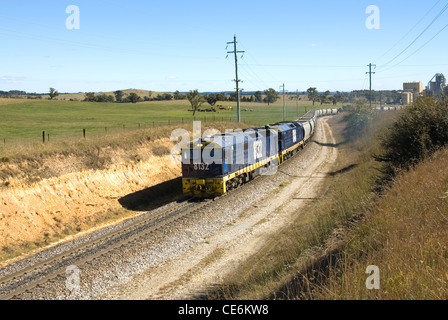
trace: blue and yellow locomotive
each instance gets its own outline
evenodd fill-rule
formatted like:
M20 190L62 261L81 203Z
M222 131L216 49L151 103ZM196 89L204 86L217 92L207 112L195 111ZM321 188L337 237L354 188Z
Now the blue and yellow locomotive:
M229 133L216 135L194 140L182 149L182 184L184 193L197 197L211 197L222 194L252 179L274 165L278 165L278 155L277 134L274 130L267 128L253 128Z
M275 173L278 166L304 147L313 135L317 121L317 117L324 114L318 110L312 110L296 121L285 121L267 125L263 127L246 129L224 134L219 134L198 139L192 141L182 148L182 181L183 193L199 198L215 197L223 194L251 180L258 175Z

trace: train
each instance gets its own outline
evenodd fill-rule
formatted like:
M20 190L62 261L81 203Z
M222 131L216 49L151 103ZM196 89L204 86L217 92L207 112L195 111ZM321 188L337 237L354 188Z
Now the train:
M279 166L305 147L314 134L318 118L322 116L338 114L339 109L319 109L310 111L296 120L272 123L264 126L229 132L199 138L191 141L181 148L182 165L182 190L184 194L196 198L212 198L223 195L230 191L252 180L259 175L265 175L274 174Z

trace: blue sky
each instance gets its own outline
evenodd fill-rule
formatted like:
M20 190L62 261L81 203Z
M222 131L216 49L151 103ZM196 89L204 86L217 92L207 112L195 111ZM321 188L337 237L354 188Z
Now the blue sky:
M448 73L448 26L448 0L414 1L395 0L291 1L233 1L203 1L71 0L67 1L55 0L0 0L0 90L20 89L29 92L47 92L50 86L62 92L109 91L120 89L135 88L156 91L186 91L196 89L200 91L234 91L234 55L227 56L226 45L237 35L238 50L245 50L244 56L239 55L239 75L244 91L263 90L271 87L277 90L284 83L287 90L293 92L315 87L320 91L348 91L368 88L367 64L377 64L373 78L373 90L401 89L403 82L420 81L425 84L437 73ZM71 15L65 11L70 4L79 7L79 29L67 30L66 21ZM379 8L379 29L367 29L366 22L373 12L365 13L369 4Z

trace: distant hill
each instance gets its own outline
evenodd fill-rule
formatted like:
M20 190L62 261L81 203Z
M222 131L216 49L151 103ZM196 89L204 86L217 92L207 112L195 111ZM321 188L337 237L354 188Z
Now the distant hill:
M123 91L127 96L131 93L135 93L139 95L142 99L146 96L151 97L154 97L163 92L159 92L151 91L151 96L150 95L150 90L136 89L123 89L120 91ZM85 93L61 93L53 100L69 100L71 99L81 101L85 99ZM95 92L95 94L101 94L112 95L115 99L115 95L114 92L118 90L116 90L115 91L105 92ZM50 97L48 96L43 96L44 99Z

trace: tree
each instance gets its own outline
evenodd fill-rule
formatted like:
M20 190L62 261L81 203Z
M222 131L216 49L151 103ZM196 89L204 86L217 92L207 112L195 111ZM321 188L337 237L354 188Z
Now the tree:
M322 93L319 97L319 98L321 105L328 102L328 96L330 93L331 92L327 90L326 92Z
M58 91L53 88L50 88L49 94L50 98L51 101L54 97L55 97L59 95Z
M208 94L205 98L210 105L210 106L214 106L218 100L218 96L215 94Z
M277 93L273 88L270 88L264 91L264 92L266 96L265 100L268 104L276 102L279 97Z
M173 95L172 95L168 93L162 93L164 94L159 94L154 98L152 99L156 101L171 100L173 99Z
M123 91L119 90L118 90L114 92L116 101L120 103L123 102L123 98L125 94Z
M342 102L344 99L344 95L339 91L337 91L335 95L333 97L333 103L335 106L338 102Z
M440 99L431 98L420 98L411 106L406 108L390 129L385 132L380 141L383 150L381 155L375 157L377 160L386 162L387 164L385 171L392 174L398 169L407 169L415 165L420 161L428 158L436 151L444 147L448 144L448 100L444 99Z
M238 97L236 92L231 92L229 95L229 99L227 100L232 101L237 101L237 97Z
M177 89L174 93L174 99L177 100L181 100L185 98L185 95L181 94Z
M95 93L93 92L87 92L89 93L85 93L85 100L83 101L94 102L96 101Z
M114 102L114 97L111 95L107 95L104 93L102 94L100 94L95 97L95 101L98 102Z
M311 87L307 89L308 97L309 100L313 102L313 107L316 100L317 101L319 97L317 89L313 87Z
M133 92L131 93L130 93L128 97L126 99L127 101L132 103L136 103L142 100L140 96L137 94Z
M199 108L205 101L204 97L203 96L199 94L198 90L193 90L195 91L190 91L186 96L188 101L190 102L193 112L193 117Z
M217 100L220 101L227 101L227 97L226 97L225 93L221 93L217 94Z
M256 91L254 95L255 97L255 102L262 102L262 92L260 91Z
M173 99L173 95L172 95L169 93L164 93L162 96L163 100L171 100Z

